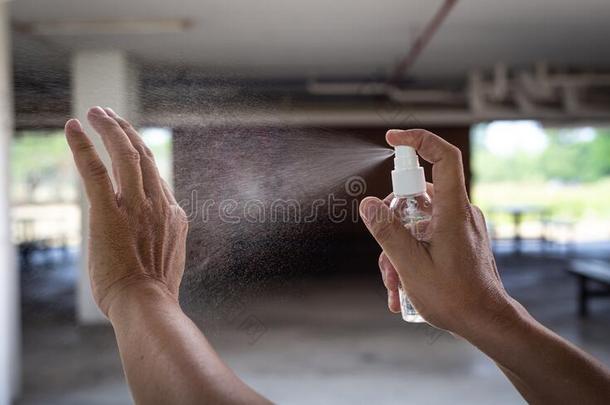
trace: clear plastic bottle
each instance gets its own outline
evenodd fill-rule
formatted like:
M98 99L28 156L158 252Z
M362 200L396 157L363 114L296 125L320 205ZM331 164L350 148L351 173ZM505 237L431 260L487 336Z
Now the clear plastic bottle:
M429 224L432 217L432 202L426 191L426 184L423 170L420 166L416 152L413 148L406 146L396 146L395 151L395 168L392 172L392 178L394 193L394 197L390 204L390 209L398 215L404 226L410 230L414 237L420 240L427 240L429 236ZM402 317L405 321L415 323L422 323L426 322L413 306L403 288L399 285L399 291Z

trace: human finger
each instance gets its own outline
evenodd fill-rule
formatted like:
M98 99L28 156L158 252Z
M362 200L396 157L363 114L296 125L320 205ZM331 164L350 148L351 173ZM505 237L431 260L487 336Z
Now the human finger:
M144 142L142 138L132 125L128 121L121 117L110 108L104 108L105 112L117 123L129 139L132 145L140 155L140 169L142 173L142 179L144 192L148 198L154 201L160 198L166 199L166 195L163 189L159 172L152 152Z
M76 166L82 179L87 196L92 207L99 205L116 206L116 199L114 189L106 168L96 151L94 145L85 133L79 121L75 119L70 119L65 126L65 132L68 144L72 152Z
M127 200L144 199L145 197L143 186L142 173L140 166L140 155L134 147L126 134L116 121L111 117L100 107L94 107L89 110L87 116L91 125L101 137L105 147L110 155L120 194L122 198Z
M469 203L466 190L461 154L458 148L429 131L419 129L411 130L389 130L386 135L387 142L392 146L405 145L413 147L421 157L432 164L434 189L434 194L438 196L434 207L443 211L447 210L451 212L465 209Z

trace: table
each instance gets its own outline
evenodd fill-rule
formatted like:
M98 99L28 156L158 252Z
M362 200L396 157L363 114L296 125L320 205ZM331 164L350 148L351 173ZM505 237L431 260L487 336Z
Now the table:
M522 250L522 243L523 239L521 227L524 216L538 216L538 217L542 223L544 218L547 215L548 211L547 207L536 205L508 205L504 206L496 206L491 208L491 213L501 213L511 215L514 229L513 241L516 254L521 254ZM544 240L544 234L540 238Z

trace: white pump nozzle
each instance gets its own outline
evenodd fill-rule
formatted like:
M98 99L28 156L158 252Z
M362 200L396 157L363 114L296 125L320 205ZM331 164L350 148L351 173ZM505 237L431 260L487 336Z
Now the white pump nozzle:
M395 147L395 169L414 169L419 167L419 163L417 155L414 148L408 146L400 145Z
M407 146L401 145L395 147L395 168L392 172L392 178L394 194L400 196L420 194L426 192L426 183L423 168L420 167L418 157L414 148Z

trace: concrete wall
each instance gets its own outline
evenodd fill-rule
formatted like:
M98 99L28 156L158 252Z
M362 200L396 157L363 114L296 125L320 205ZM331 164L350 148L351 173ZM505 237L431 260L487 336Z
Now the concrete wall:
M9 159L10 143L14 131L13 122L11 71L11 62L8 5L5 1L0 0L0 405L7 405L18 392L20 376L20 366L19 299L18 276L14 258L15 257L9 231Z

